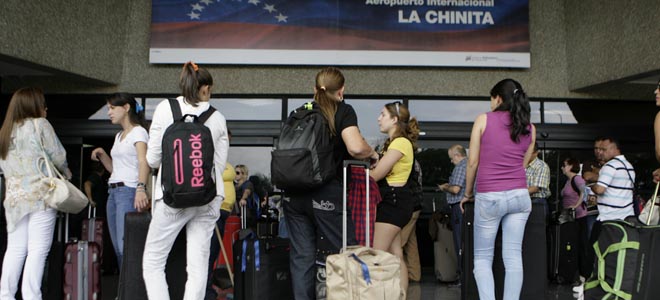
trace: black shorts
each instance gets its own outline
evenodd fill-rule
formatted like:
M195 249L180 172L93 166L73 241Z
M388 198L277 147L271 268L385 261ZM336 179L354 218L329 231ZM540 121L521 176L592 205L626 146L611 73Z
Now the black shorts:
M414 205L414 201L412 192L408 186L398 187L394 187L386 185L380 185L380 191L382 200L377 207L376 222L391 224L401 228L408 224L412 216Z

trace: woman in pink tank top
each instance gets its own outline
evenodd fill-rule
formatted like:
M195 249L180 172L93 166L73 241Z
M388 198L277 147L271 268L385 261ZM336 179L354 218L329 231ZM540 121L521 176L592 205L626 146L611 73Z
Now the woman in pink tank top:
M491 90L491 112L479 115L475 122L471 133L465 192L461 204L462 209L465 202L474 201L474 276L476 281L480 300L495 300L495 290L492 268L494 245L499 225L502 224L502 256L506 271L503 300L519 299L523 281L523 274L521 248L526 223L531 210L531 200L528 194L524 167L530 160L534 146L536 131L530 120L530 107L528 98L519 82L511 79L506 79L497 83ZM474 191L476 178L476 198Z

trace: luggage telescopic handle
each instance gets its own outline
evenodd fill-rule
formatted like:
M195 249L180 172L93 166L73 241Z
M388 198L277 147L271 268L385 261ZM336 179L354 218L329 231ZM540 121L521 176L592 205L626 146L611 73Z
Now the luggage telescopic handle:
M359 166L363 166L365 169L365 183L366 191L365 195L366 201L366 215L365 213L366 227L365 234L366 240L365 242L367 247L370 247L370 207L369 203L370 193L370 170L369 168L371 163L362 161L354 160L345 160L343 163L343 201L342 224L342 252L347 248L347 219L348 221L347 212L347 171L348 167L354 165Z
M650 224L654 211L656 204L658 192L660 186L660 182L659 181L656 185L655 191L652 199L652 203L647 219L646 224Z
M246 229L247 227L247 219L246 210L246 206L241 205L239 204L241 212L241 229Z

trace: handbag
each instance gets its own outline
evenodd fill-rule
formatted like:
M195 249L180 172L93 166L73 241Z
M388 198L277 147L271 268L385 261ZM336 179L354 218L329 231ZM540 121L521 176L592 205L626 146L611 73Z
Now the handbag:
M37 128L38 138L41 147L42 157L39 161L39 169L42 176L38 183L44 192L42 198L46 205L59 211L67 213L72 213L77 214L87 206L89 202L85 194L70 182L64 178L57 168L54 167L46 154L40 136L39 125L34 121L35 128ZM43 165L44 163L48 174L43 174Z
M660 181L656 185L655 192L652 198L648 201L646 203L638 218L641 223L648 225L659 225L660 217L660 203L657 202L658 189L660 186Z

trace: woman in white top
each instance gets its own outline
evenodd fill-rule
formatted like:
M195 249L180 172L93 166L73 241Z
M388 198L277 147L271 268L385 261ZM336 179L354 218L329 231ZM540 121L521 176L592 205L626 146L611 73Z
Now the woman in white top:
M47 172L43 161L43 152L54 166L69 179L72 175L67 166L65 150L55 134L52 125L45 119L47 110L43 92L34 88L21 88L12 95L0 133L0 165L7 180L6 197L3 202L8 226L0 230L7 230L8 236L7 249L5 253L0 282L0 299L14 299L22 271L23 277L21 292L24 299L42 299L41 286L45 262L51 246L57 213L42 200L43 190L39 180Z
M170 299L165 274L166 261L174 241L181 230L185 227L187 240L187 278L184 300L195 300L204 299L206 286L210 251L210 243L216 222L220 215L220 207L224 197L224 184L221 176L226 164L229 144L225 117L218 111L211 114L204 124L210 130L214 146L213 163L213 174L215 179L216 197L208 204L183 208L174 208L167 205L163 199L163 190L159 188L155 192L153 214L146 241L143 259L143 275L149 299L165 300ZM213 80L209 72L191 62L184 64L179 84L183 94L176 99L183 115L200 115L209 109ZM152 168L160 168L163 157L162 141L165 131L173 122L173 115L169 100L164 100L157 106L152 119L147 155L147 160ZM161 186L161 170L156 180L156 186Z
M146 184L149 174L149 168L146 158L148 134L144 124L144 108L137 102L133 96L127 93L116 93L106 101L109 109L108 114L113 124L121 125L122 131L116 134L110 157L103 148L96 148L91 155L92 160L101 162L111 175L108 181L109 187L109 194L106 209L109 232L116 255L119 268L122 268L124 227L125 214L129 212L141 211L148 206Z

